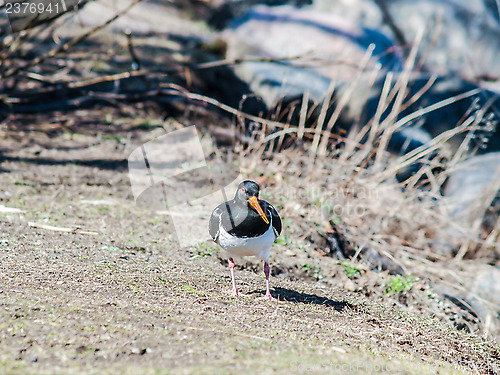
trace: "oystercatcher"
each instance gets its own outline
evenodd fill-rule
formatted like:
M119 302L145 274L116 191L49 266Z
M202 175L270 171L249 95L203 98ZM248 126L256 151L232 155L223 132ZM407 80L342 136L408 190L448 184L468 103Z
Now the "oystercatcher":
M264 271L266 279L266 298L273 300L269 286L269 255L271 246L282 230L282 222L275 208L267 202L258 199L259 191L259 185L253 181L247 180L239 184L234 199L223 203L216 207L211 216L209 223L209 231L211 238L229 254L229 263L232 279L233 288L231 293L237 296L239 293L236 285L234 273L234 256L257 256L264 260Z

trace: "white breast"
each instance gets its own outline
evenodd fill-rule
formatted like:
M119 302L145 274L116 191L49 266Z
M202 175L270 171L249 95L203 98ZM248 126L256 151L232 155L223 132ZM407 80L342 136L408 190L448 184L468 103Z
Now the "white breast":
M230 256L256 256L268 262L270 249L277 236L276 235L271 222L267 231L262 235L255 237L238 238L229 234L221 225L220 228L218 242L221 247L228 252Z

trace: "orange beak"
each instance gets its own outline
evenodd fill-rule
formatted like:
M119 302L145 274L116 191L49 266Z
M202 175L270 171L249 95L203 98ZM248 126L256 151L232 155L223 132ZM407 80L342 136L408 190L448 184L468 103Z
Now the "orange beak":
M253 196L248 199L248 200L251 205L257 212L266 223L269 224L269 221L264 213L264 212L262 208L258 202L257 198L254 196Z

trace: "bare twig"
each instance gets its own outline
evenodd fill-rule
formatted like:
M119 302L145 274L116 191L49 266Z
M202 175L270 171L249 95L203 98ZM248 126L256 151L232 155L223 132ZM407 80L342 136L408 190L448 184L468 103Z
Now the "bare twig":
M76 234L81 234L92 235L96 236L100 234L98 232L90 231L86 231L79 228L70 228L60 227L43 224L36 223L32 222L28 222L28 226L47 230L59 232L64 232Z
M335 109L327 124L326 129L326 134L331 134L333 127L344 108L346 107L361 77L361 70L366 67L372 55L375 45L371 44L367 50L361 62L361 68L358 72L354 80L345 91ZM326 155L329 136L324 135L318 147L319 155L322 156ZM313 152L315 149L313 146Z
M317 121L314 138L311 147L312 152L311 155L311 162L314 162L315 157L319 144L321 137L321 131L325 122L328 109L331 105L331 101L336 87L336 82L332 81L326 95L322 105L321 111L319 117Z
M396 39L400 45L404 46L408 44L405 37L403 32L401 30L396 24L389 10L386 5L386 2L385 2L381 0L376 0L375 3L377 4L381 11L383 15L384 21L388 24L390 28L393 32Z
M430 141L429 144L423 145L400 157L395 163L395 167L387 169L378 174L379 178L385 179L393 175L398 171L408 166L439 148L450 139L459 134L469 131L478 129L472 126L474 119L469 117L462 125L444 132Z
M58 54L66 51L70 49L70 48L84 40L91 35L94 34L107 26L129 11L131 8L142 0L134 0L131 4L111 18L105 22L95 27L83 34L58 47L55 48L45 54L40 56L21 66L14 67L3 74L0 78L5 78L13 76L17 74L21 71L25 70L33 66L37 65L46 60L54 57Z
M418 48L421 42L423 36L424 30L420 29L416 37L408 58L405 64L405 68L403 72L399 77L396 85L398 93L391 111L388 116L380 126L385 130L381 138L379 147L375 157L375 163L378 164L381 162L383 153L386 149L390 138L397 128L397 123L394 122L400 112L403 101L406 96L406 90L411 72L414 65L417 54Z
M310 96L310 94L308 90L303 96L302 100L302 104L301 106L299 123L297 136L299 142L302 142L305 126L305 125L307 118L308 108Z

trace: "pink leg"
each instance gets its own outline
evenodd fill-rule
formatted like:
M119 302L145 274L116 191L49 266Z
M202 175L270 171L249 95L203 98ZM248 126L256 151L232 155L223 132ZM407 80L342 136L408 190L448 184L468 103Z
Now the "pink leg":
M238 296L239 294L238 290L236 286L234 271L235 264L233 259L230 256L229 260L228 258L229 266L231 272L233 289L232 288L231 294Z
M264 271L266 279L266 293L265 298L269 299L270 300L278 300L272 296L270 292L269 277L270 272L269 265L267 261L265 261L264 267Z

